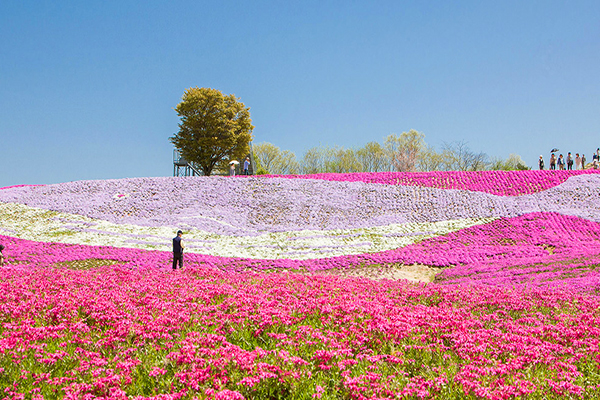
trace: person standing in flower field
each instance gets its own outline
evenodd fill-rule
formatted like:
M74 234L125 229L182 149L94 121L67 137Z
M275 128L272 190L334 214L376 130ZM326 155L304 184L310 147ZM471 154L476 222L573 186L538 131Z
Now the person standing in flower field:
M555 170L556 168L556 157L554 153L552 153L550 159L550 170Z
M173 262L172 267L175 271L177 267L177 263L179 263L179 269L183 268L183 253L184 245L182 241L182 232L183 231L179 230L176 237L173 240Z
M564 170L565 168L565 164L564 159L562 154L560 154L558 159L557 162L557 163L559 170Z
M580 156L579 153L576 153L575 162L575 168L578 170L582 169L582 161Z
M581 170L582 168L582 170L586 168L585 167L586 159L584 154L582 154L581 160L582 166Z
M5 246L0 244L0 267L3 267L5 263L4 255L3 255L2 251L4 250Z
M250 161L248 157L247 157L244 162L243 169L244 167L244 175L249 175L249 169Z
M544 165L545 167L544 162L543 157L544 156L540 155L539 160L539 170L544 170Z
M568 171L573 169L573 158L571 152L568 152L567 158L566 161Z

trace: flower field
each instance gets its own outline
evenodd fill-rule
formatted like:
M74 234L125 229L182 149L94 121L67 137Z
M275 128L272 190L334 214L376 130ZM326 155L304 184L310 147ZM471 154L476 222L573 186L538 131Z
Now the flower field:
M8 264L0 270L0 397L10 399L315 399L478 398L497 399L600 398L600 174L589 171L494 171L417 173L325 174L311 176L148 178L74 182L52 185L0 188L0 238ZM440 270L432 283L354 278L324 273L331 271L395 268L417 264ZM185 270L171 271L170 240L182 228L186 245Z

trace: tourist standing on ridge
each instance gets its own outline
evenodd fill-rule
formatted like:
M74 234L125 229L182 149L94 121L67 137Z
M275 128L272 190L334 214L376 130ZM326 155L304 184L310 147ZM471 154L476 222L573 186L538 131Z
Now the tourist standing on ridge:
M572 170L573 168L573 158L571 152L568 152L567 159L566 158L567 168L568 170Z
M544 170L544 162L543 157L544 156L540 155L539 160L539 170Z
M575 162L575 168L578 170L582 169L582 161L580 156L579 153L576 153Z
M173 263L172 267L175 271L177 267L177 263L179 263L179 269L183 268L183 253L184 245L182 241L182 232L183 231L179 230L176 237L173 240Z
M581 158L582 168L580 169L584 170L585 168L586 159L584 154L583 153Z
M556 168L556 157L554 153L552 153L550 159L550 170L555 170Z
M565 162L564 161L563 156L564 155L560 154L558 159L557 162L559 170L564 170L565 166Z

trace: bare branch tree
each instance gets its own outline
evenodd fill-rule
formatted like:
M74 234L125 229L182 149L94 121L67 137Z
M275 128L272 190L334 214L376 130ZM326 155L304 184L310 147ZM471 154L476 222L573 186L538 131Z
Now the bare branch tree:
M442 153L444 168L445 170L474 171L484 170L488 163L488 157L484 152L476 153L470 150L465 141L457 141L449 143L445 142L443 145L443 149Z
M443 154L436 152L434 148L430 146L426 146L420 153L417 162L417 169L420 171L438 171L442 169L444 164L443 160Z

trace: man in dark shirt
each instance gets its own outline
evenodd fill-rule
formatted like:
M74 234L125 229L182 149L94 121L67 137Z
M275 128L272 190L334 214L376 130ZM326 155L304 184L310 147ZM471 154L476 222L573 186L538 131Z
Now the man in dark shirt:
M573 158L571 152L569 152L567 156L567 170L572 170L573 168Z
M173 270L176 270L177 266L177 263L179 263L179 269L183 268L183 253L184 245L182 241L182 232L183 231L179 230L176 237L173 240Z

